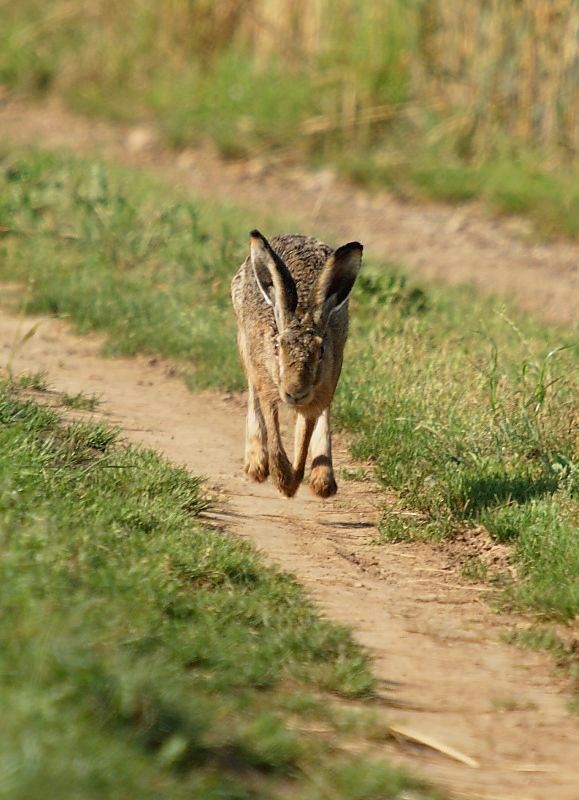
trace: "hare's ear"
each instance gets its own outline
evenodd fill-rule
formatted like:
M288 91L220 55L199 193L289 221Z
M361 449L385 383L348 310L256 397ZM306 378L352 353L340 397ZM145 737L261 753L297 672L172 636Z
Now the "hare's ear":
M346 302L360 270L363 247L359 242L351 242L338 248L328 259L321 272L316 285L314 301L318 318L322 324L326 324L330 316Z
M288 269L279 256L273 251L266 238L257 230L253 230L250 235L250 259L256 281L265 302L272 306L278 328L280 332L287 326L290 316L296 310L298 299L297 290L293 279Z

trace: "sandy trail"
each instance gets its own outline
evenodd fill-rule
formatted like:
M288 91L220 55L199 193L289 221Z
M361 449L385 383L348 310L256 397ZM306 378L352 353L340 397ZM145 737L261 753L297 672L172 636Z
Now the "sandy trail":
M336 243L352 240L362 241L370 255L378 259L400 262L418 275L454 284L472 283L483 292L500 295L552 323L573 324L579 320L579 243L561 241L541 243L533 238L530 223L522 219L491 217L476 202L453 207L440 204L417 205L403 201L386 192L368 193L338 180L330 170L314 172L256 161L225 162L207 148L176 153L161 146L152 128L123 126L75 116L54 101L40 105L8 100L0 107L0 143L39 144L46 148L66 148L78 153L98 153L115 162L148 167L168 180L190 188L199 196L232 203L247 210L247 229L262 228L261 219L273 216L294 221L305 232ZM270 235L280 231L264 231Z
M251 485L241 473L244 413L240 398L210 394L192 395L163 363L144 359L104 359L99 356L100 341L93 337L77 338L62 322L44 318L35 334L18 350L14 346L38 320L22 319L0 312L0 366L10 362L15 372L45 370L52 387L60 391L94 393L103 401L97 416L120 428L128 440L155 448L171 460L207 477L219 500L211 520L252 541L271 559L296 575L329 618L353 626L358 640L373 653L376 674L385 682L387 717L460 750L480 763L473 769L426 749L384 747L392 757L453 791L457 797L499 800L576 800L579 796L578 725L566 709L569 698L546 655L519 651L500 642L499 631L507 622L486 607L484 587L463 584L438 551L428 546L375 545L377 506L388 499L369 483L341 482L340 492L332 501L318 501L303 487L293 500L280 499L271 484ZM338 477L349 461L343 449L337 448Z

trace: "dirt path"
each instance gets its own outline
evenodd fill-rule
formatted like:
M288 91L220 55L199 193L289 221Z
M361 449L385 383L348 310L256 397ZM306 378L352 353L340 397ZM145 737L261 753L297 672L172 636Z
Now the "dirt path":
M479 762L478 768L469 767L425 749L393 749L393 757L469 800L575 800L579 797L578 722L567 711L568 698L547 657L506 646L498 638L505 619L494 615L484 603L484 587L462 584L438 552L426 546L375 545L377 506L384 498L370 484L342 482L337 499L325 502L314 499L304 487L293 501L280 498L269 483L261 486L248 483L241 473L244 414L239 398L215 395L193 395L160 363L144 360L102 359L98 339L73 337L62 322L46 319L20 349L14 347L37 320L19 319L0 312L0 366L11 362L14 371L46 371L51 386L61 391L94 393L102 399L101 416L121 428L128 439L154 448L198 474L206 475L210 486L219 494L218 511L212 518L255 543L268 557L296 575L330 618L354 627L358 640L373 653L377 675L385 682L389 718L460 750ZM347 462L344 452L337 449L338 475Z
M491 218L476 203L454 207L433 204L419 206L400 201L386 192L370 194L338 181L330 170L314 173L256 162L224 162L207 150L188 150L178 154L160 146L151 128L129 128L74 116L55 102L36 106L20 102L6 102L0 108L0 142L37 143L47 148L67 148L80 153L97 152L116 162L145 166L161 174L163 178L189 187L201 196L234 203L248 210L247 230L262 226L260 220L273 214L299 223L302 232L327 237L337 243L350 240L363 241L369 253L378 258L402 263L418 274L455 284L472 282L482 291L501 295L551 322L571 325L579 320L579 244L567 242L538 243L531 240L529 223L520 219Z

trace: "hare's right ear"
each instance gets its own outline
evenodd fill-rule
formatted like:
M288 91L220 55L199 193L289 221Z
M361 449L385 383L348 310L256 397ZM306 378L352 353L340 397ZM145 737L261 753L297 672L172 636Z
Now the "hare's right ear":
M274 252L266 238L257 230L253 230L250 235L250 255L251 263L256 282L266 303L272 306L278 329L280 333L286 328L290 317L296 309L298 300L297 290L291 274L279 256Z

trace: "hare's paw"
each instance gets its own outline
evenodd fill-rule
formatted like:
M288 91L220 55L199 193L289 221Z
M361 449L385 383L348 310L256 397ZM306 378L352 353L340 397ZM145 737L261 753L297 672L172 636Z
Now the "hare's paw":
M293 497L297 491L299 484L293 469L287 457L278 456L277 458L271 459L271 473L273 481L280 492L287 497Z
M323 498L327 498L336 494L338 487L333 472L332 468L326 465L313 467L310 477L310 487L313 493L318 496Z
M251 454L245 464L244 469L249 478L259 483L264 482L267 478L269 474L268 458L266 453L261 453L259 454Z

